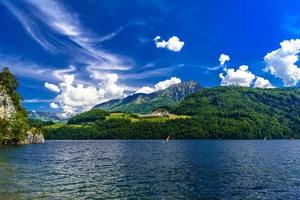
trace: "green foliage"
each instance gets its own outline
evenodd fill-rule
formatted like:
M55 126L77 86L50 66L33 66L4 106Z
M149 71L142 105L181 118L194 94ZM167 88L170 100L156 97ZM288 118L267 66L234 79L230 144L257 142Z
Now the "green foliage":
M110 120L99 120L94 123L91 123L80 126L68 125L63 125L55 128L51 127L45 127L46 131L45 136L48 139L157 139L166 138L169 134L174 138L179 138L183 139L190 138L205 138L203 131L196 130L197 122L190 119L184 119L170 120L163 123L156 122L142 121L133 123L129 120L123 119L112 119Z
M54 125L54 122L52 121L44 121L37 119L29 119L29 127L31 128L35 127L37 128L41 128L45 126L52 125Z
M17 80L13 74L11 73L7 67L5 67L1 70L0 75L0 85L4 86L10 93L14 93L19 85L18 81Z
M17 80L13 74L11 73L7 67L6 67L2 69L0 73L0 85L4 88L7 93L11 98L13 102L17 109L21 109L21 105L20 103L21 97L16 91L19 85L18 81Z
M97 120L104 120L107 115L108 117L109 113L109 112L98 109L94 109L80 114L75 116L70 119L69 118L68 124L79 124L89 122L95 122Z
M9 136L9 122L7 120L1 119L0 120L0 144L2 144L6 143L7 139L6 141L7 136Z

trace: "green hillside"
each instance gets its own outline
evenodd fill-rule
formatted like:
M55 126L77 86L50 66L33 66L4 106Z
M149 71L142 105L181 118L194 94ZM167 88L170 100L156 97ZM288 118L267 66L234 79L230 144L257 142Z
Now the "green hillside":
M167 124L173 121L190 119L192 117L185 115L178 115L172 114L157 116L146 115L148 116L126 113L111 113L98 109L94 109L80 114L79 114L69 119L68 123L44 124L43 129L45 130L47 139L140 139L138 138L149 139L154 138L158 139L167 137L170 131L166 131L165 127L169 126ZM177 127L173 126L171 127L175 128Z
M300 89L296 88L286 89L259 89L235 87L217 87L205 89L195 94L190 95L173 110L174 113L191 115L204 126L206 126L206 131L215 137L226 138L261 138L265 136L272 138L297 137L300 132Z

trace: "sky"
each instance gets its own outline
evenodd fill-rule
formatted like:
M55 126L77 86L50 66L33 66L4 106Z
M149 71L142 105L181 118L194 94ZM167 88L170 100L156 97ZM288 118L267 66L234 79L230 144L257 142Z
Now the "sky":
M299 86L300 76L300 67L298 67L298 56L300 48L300 1L296 0L243 0L193 0L189 1L139 0L134 1L116 0L46 0L0 0L0 67L8 66L20 82L19 91L24 100L23 104L27 109L56 112L63 117L68 117L80 112L88 110L98 103L136 93L149 93L164 89L170 85L190 80L197 81L200 85L207 87L235 85L239 86L267 88Z

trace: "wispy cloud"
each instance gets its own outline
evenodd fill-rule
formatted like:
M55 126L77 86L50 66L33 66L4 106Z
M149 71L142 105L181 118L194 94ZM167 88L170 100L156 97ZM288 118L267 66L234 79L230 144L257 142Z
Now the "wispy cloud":
M57 79L59 80L63 80L64 79L64 75L71 73L74 73L76 71L76 67L72 65L71 65L67 68L63 69L53 70L51 74Z
M209 67L205 68L210 71L215 71L223 68L223 66L219 65L220 66Z
M59 69L53 69L53 67L49 66L43 66L39 64L34 63L20 57L16 56L9 56L2 54L0 54L0 66L5 66L9 67L12 72L19 77L32 78L30 79L45 81L53 81L57 82L58 81L63 80L64 75L72 73L76 73L76 68L72 65L67 68Z
M54 0L43 1L35 0L26 1L27 8L31 10L34 15L29 17L26 13L9 1L3 1L3 3L20 22L32 38L36 41L44 48L49 51L59 51L59 47L49 41L49 37L45 37L37 24L43 22L43 24L49 27L48 34L52 33L52 37L59 41L58 43L64 43L65 47L69 47L69 51L65 51L63 52L74 53L74 44L80 49L82 53L86 54L90 59L84 58L82 62L95 60L94 61L101 63L100 66L109 66L111 70L118 70L122 66L129 68L133 62L128 58L111 53L101 48L97 47L97 43L111 39L117 35L124 27L121 27L113 33L100 37L97 36L93 33L82 26L76 14L70 11L59 2ZM54 35L57 34L63 36L72 43L63 42ZM77 55L73 55L74 59L78 59Z
M24 12L18 8L13 4L9 1L1 1L11 12L18 20L22 25L29 35L44 48L52 52L58 50L44 38L38 28L37 24L26 15L25 12Z
M26 99L22 101L24 102L22 103L48 103L53 101L54 100L44 99Z
M125 74L120 74L120 79L134 79L138 80L151 77L159 77L163 75L167 75L171 73L174 69L174 67L164 67L166 68L161 68L150 70L140 72Z
M98 39L97 42L103 42L109 40L110 40L120 33L124 28L125 27L120 26L122 27L120 27L115 31L106 35L103 36Z

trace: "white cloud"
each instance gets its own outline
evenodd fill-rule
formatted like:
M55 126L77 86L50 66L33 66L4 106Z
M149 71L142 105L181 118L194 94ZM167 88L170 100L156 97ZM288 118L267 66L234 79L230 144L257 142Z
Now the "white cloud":
M155 89L147 86L145 86L141 88L136 91L136 93L143 93L147 94L155 92Z
M117 85L118 78L118 74L94 74L96 79L101 80L98 86L90 85L85 86L85 85L77 83L74 75L65 75L63 83L59 83L60 93L53 102L60 108L62 109L62 113L60 113L60 116L65 118L70 117L78 113L89 110L95 105L112 99L124 97L124 88Z
M181 83L181 79L180 79L176 77L170 77L172 78L162 81L158 82L155 86L155 89L158 90L163 90L167 88L172 85L176 84Z
M163 90L171 86L172 85L181 83L181 79L180 79L176 77L170 77L172 78L162 81L158 82L154 87L154 88L149 87L145 86L136 91L136 93L146 93L144 94L152 93L158 91Z
M219 59L220 63L220 66L224 68L223 69L224 72L219 74L219 76L221 79L221 85L224 86L228 86L232 85L235 86L250 87L252 86L256 88L274 88L274 86L268 80L261 77L257 76L250 71L249 72L249 67L246 65L242 65L236 70L232 68L228 68L225 66L225 62L230 60L229 56L225 54L221 54Z
M50 90L51 91L52 91L56 93L60 93L60 90L58 86L57 85L46 82L45 81L44 87Z
M221 72L219 76L221 79L221 85L223 86L227 86L232 85L237 86L250 87L255 78L255 75L251 73L248 69L248 66L244 65L242 65L235 72L235 70L231 68L227 69L224 69L225 75L222 73Z
M50 102L50 107L54 109L58 109L59 107L56 103L52 102L51 104Z
M256 79L254 85L255 88L274 88L274 86L269 82L270 81L261 77L256 77Z
M156 47L159 48L166 48L170 50L171 51L177 52L181 51L182 47L184 46L184 42L180 40L177 36L173 36L167 41L164 40L160 41L158 41L162 38L160 36L156 36L154 39Z
M269 72L276 77L282 79L284 86L294 86L299 82L300 78L300 68L295 64L297 63L299 59L298 55L300 51L300 39L295 39L297 40L286 40L280 43L280 48L269 53L264 57L265 63L266 61L266 66L265 70Z
M229 55L223 54L221 54L219 58L220 65L223 66L224 66L224 64L228 61L230 61L230 59Z

